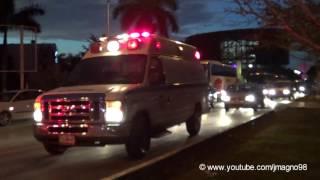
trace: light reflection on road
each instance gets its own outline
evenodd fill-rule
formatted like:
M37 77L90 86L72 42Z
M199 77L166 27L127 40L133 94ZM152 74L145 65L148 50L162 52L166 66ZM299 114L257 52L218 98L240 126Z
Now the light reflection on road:
M265 109L255 112L249 108L232 109L228 112L224 111L223 104L220 103L212 110L207 114L202 115L202 127L199 135L192 138L189 137L184 124L173 127L169 129L172 133L163 137L152 140L152 146L149 154L144 160L136 161L129 161L126 156L126 152L123 145L116 145L101 147L80 147L72 148L63 155L59 157L52 157L47 154L40 143L36 142L32 134L31 121L26 121L21 123L17 123L5 128L0 128L0 167L6 167L5 169L0 168L0 179L43 179L44 176L47 179L73 179L78 176L81 179L99 179L103 177L109 176L114 173L130 168L149 160L162 156L163 154L192 143L196 143L230 129L252 120L271 110ZM42 164L47 165L39 167ZM20 170L25 168L25 171Z

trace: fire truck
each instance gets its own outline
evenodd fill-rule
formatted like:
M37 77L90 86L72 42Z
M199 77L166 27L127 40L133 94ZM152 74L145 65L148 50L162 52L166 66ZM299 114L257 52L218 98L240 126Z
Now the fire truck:
M77 65L62 87L47 92L37 97L34 106L34 137L42 143L47 152L53 155L63 154L68 148L76 146L102 146L112 144L125 144L128 155L134 158L143 158L150 148L151 138L157 137L168 128L179 124L186 123L186 129L190 136L194 136L199 133L201 125L201 115L207 107L207 92L208 86L203 69L200 63L200 54L195 47L146 32L135 32L128 34L123 34L112 37L102 37L99 42L92 44L82 60Z

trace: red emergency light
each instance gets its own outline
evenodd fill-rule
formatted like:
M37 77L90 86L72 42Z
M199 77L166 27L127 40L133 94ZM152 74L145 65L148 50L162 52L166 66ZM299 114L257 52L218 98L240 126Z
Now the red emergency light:
M196 51L195 53L195 57L198 61L199 60L201 59L201 55L199 51Z
M103 51L105 49L110 52L118 52L121 48L123 44L127 44L127 49L130 50L135 50L139 48L140 44L141 43L142 43L144 38L148 38L152 35L150 34L152 33L145 31L141 32L133 32L129 34L123 34L116 36L116 38L117 39L108 41L106 45L106 48L102 48L101 44L99 43L94 43L90 45L90 52L93 53L99 53ZM159 41L156 45L156 48L160 49L161 47L161 45Z
M161 49L161 42L156 42L155 46L157 49Z
M141 33L141 36L145 38L151 37L149 36L152 35L148 32L145 32Z
M94 43L90 45L90 52L93 53L100 53L101 51L101 47L100 43Z
M147 38L151 36L150 32L145 31L141 33L137 32L130 33L129 36L130 38L134 38L134 39L142 37L145 38Z
M139 41L136 39L131 39L129 40L128 41L127 46L129 50L134 50L138 48L139 46Z
M132 33L129 35L131 38L139 38L140 37L140 33L136 32Z

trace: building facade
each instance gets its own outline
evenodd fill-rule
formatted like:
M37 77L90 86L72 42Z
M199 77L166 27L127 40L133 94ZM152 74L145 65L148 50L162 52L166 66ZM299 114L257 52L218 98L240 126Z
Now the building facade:
M237 64L238 61L241 61L243 69L252 68L256 66L272 66L287 65L289 62L289 53L288 48L289 44L285 37L286 37L285 32L280 29L241 29L239 30L235 30L215 32L194 35L187 38L185 43L191 44L195 46L199 49L202 54L203 59L213 60L217 60L223 63L233 65Z

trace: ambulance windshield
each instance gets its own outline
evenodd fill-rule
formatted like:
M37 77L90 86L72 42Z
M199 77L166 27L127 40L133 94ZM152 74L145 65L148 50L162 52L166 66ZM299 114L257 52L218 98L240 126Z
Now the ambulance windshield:
M118 56L114 56L96 57L83 60L77 65L70 75L64 86L85 85L108 84L133 84L142 83L144 76L145 69L146 63L146 55L122 55Z

